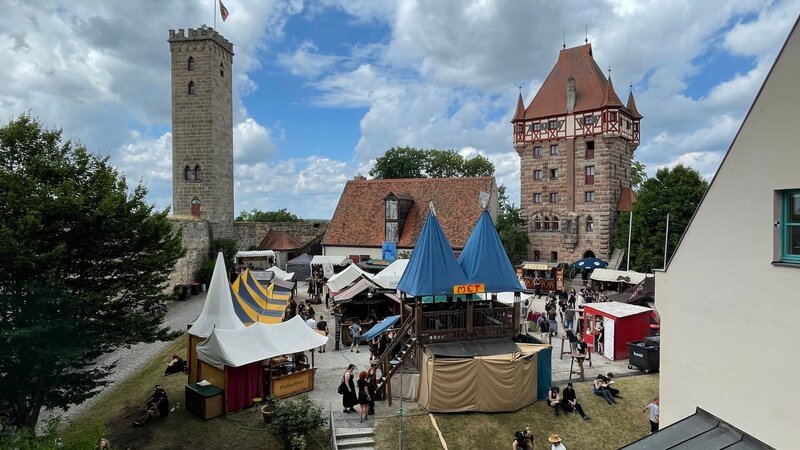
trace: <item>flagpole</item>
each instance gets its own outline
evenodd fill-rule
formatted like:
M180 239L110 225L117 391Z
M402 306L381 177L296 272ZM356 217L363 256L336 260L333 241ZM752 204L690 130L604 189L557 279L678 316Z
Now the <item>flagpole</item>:
M213 27L216 31L216 26L217 8L217 1L219 0L212 0L214 1L214 5L212 9L213 13Z

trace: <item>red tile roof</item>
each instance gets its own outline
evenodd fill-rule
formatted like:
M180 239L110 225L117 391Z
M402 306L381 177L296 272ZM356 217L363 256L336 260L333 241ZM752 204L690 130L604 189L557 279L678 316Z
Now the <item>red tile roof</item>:
M626 107L630 111L634 118L639 119L643 118L643 117L639 112L636 106L632 90L629 94L629 95Z
M398 247L413 249L429 209L429 202L433 202L437 216L447 237L454 249L462 249L482 210L479 197L481 191L491 193L497 190L494 177L473 178L404 179L351 180L347 182L323 241L321 245L340 246L380 247L385 238L384 215L384 198L390 193L403 193L415 199L407 215L407 220L399 238Z
M560 50L558 60L524 114L524 119L537 119L566 114L567 100L567 79L571 76L575 79L576 101L573 111L578 112L597 109L606 104L624 107L610 84L593 58L591 44Z
M273 250L280 251L295 250L303 247L303 244L289 234L288 232L280 230L270 230L265 236L258 246L258 249L263 250Z
M518 99L516 112L514 118L511 122L515 121L520 120L524 118L525 110L523 99L521 92L520 93Z

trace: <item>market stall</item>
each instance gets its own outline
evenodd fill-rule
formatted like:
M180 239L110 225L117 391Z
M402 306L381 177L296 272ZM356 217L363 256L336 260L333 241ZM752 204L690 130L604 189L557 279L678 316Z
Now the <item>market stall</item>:
M348 258L343 256L331 256L317 255L312 258L310 263L312 267L312 275L313 273L313 266L321 266L324 278L329 278L341 271L348 265L353 262Z
M372 280L374 276L360 268L355 264L350 264L341 271L329 277L325 284L327 285L330 292L335 296L338 292L342 291L354 283L361 278Z
M233 298L234 311L241 322L247 325L257 322L268 324L280 323L284 316L284 311L288 303L291 289L277 288L279 283L289 283L275 280L266 288L257 280L247 268L234 282L231 287Z
M311 277L311 269L310 265L312 260L312 256L304 253L288 261L286 265L286 271L294 273L296 280L303 280Z
M625 271L597 268L592 271L590 278L592 280L593 290L598 292L607 291L614 291L619 292L623 291L629 287L641 283L646 277L647 274L633 271Z
M517 267L524 284L525 291L532 292L536 289L536 282L538 281L541 292L546 292L550 291L561 292L564 290L564 272L563 265L555 262L524 262Z
M397 259L384 269L374 276L373 280L376 284L384 288L391 289L396 289L398 283L410 260L408 259Z
M327 343L328 339L309 328L298 315L290 320L272 325L256 323L247 328L235 330L213 330L210 336L196 348L201 376L224 391L225 414L238 411L252 405L252 399L272 394L282 398L313 390L315 370L314 350ZM306 350L311 352L310 363L305 354Z
M235 256L236 263L240 267L246 267L252 269L259 269L264 270L279 264L276 253L271 250L253 250L251 251L238 251Z
M345 290L338 293L334 296L334 303L339 314L338 324L340 337L342 345L347 346L351 344L352 338L349 332L349 327L354 323L359 323L362 328L362 334L366 332L378 321L399 311L399 304L369 280L362 278L354 284Z
M602 303L584 304L584 338L585 342L594 344L595 350L603 349L602 355L611 360L628 359L628 348L627 343L644 340L650 333L650 319L651 309L635 305L618 302L606 302ZM603 338L600 339L600 326L601 324Z

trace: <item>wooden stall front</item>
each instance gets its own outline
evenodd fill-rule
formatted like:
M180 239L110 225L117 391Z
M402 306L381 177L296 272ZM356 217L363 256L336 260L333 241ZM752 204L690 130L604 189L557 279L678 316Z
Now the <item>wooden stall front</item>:
M273 358L266 363L265 368L266 372L265 381L265 395L273 395L281 399L307 392L312 391L314 387L316 367L297 359L290 361L286 358Z
M526 292L533 292L535 289L535 280L538 278L540 282L540 288L541 292L546 292L551 291L560 292L564 292L564 270L559 263L535 262L525 262L517 268L522 271L522 278Z

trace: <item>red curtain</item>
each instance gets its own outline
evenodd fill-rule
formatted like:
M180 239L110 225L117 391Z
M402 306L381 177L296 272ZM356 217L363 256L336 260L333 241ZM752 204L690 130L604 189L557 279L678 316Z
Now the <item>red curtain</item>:
M241 367L225 367L226 377L225 395L226 401L226 413L232 413L253 405L253 398L263 398L263 366L261 360Z

